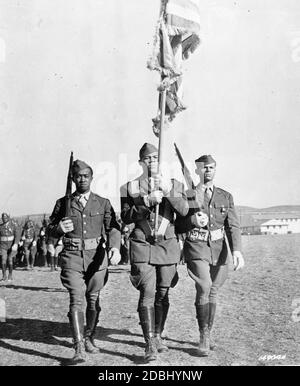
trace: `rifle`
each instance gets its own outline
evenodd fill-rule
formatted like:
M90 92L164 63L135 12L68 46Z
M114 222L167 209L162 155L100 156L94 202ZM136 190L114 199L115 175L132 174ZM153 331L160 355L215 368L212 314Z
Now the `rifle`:
M71 208L71 204L72 186L72 172L73 156L73 152L71 151L69 163L69 166L67 179L66 192L65 197L66 195L66 208L65 217L69 217L70 216Z
M189 170L185 164L185 163L181 154L175 142L174 144L176 153L181 165L182 172L184 176L187 186L189 190L193 190L195 189L195 185L192 178Z

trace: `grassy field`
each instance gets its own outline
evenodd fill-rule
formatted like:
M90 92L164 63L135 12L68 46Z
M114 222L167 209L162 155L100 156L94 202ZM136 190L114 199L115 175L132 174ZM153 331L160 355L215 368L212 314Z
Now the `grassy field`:
M170 312L165 331L166 341L170 348L169 352L160 356L151 366L171 365L208 366L224 365L229 366L253 365L257 366L300 365L300 234L298 235L252 236L243 236L244 253L246 265L242 271L234 272L231 266L229 278L220 292L214 334L219 347L206 358L198 358L196 351L198 332L194 308L194 284L188 276L184 264L178 267L180 279L178 285L170 293ZM6 303L6 321L0 324L0 366L57 366L66 365L68 359L73 355L72 344L67 318L68 294L60 283L59 272L50 272L48 268L36 268L32 271L26 271L20 268L14 272L14 282L0 284L0 299ZM92 366L128 366L143 365L144 346L136 310L138 297L138 291L133 288L129 280L129 266L110 267L109 281L101 294L101 303L102 311L96 337L101 353L89 356L85 365Z

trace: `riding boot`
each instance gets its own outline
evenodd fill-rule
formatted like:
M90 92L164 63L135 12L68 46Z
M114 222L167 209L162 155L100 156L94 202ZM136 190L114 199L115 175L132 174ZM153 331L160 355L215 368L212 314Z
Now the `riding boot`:
M7 280L6 267L6 263L3 262L2 265L2 272L3 278L2 276L2 281L6 281Z
M196 305L196 312L198 323L200 335L200 341L198 347L198 352L199 356L208 356L209 352L210 345L209 344L209 330L208 325L209 309L209 305L207 302L206 304L200 305Z
M42 257L42 264L45 268L46 267L48 266L47 261L47 254L43 254Z
M57 271L58 269L58 256L54 256L54 270Z
M155 321L155 311L153 306L148 307L139 307L139 316L144 338L146 343L144 360L148 362L157 359L157 348L156 348L154 332L155 326L154 327Z
M209 315L208 324L208 328L210 332L210 350L215 350L213 349L217 348L217 345L213 339L211 334L214 320L216 309L216 303L209 303Z
M8 277L8 281L12 281L13 279L12 275L13 273L13 263L9 263L8 266L9 273Z
M164 326L166 321L169 308L169 304L157 303L155 305L155 339L157 350L159 353L168 351L168 347L167 346L162 339L161 335L164 329Z
M33 269L35 262L35 254L31 253L31 269Z
M87 308L86 313L86 322L85 337L84 342L85 346L85 350L89 353L90 353L94 354L99 353L99 349L96 345L94 339L96 328L99 318L100 311L94 310L88 310Z
M82 311L74 310L68 313L73 339L75 353L73 359L72 357L71 361L73 364L80 363L85 361L85 355L83 338L84 322L84 314Z
M30 269L29 260L29 255L26 251L25 254L25 260L26 268L24 269L29 270Z
M51 266L50 271L53 272L54 270L54 256L51 255L50 258L50 268Z

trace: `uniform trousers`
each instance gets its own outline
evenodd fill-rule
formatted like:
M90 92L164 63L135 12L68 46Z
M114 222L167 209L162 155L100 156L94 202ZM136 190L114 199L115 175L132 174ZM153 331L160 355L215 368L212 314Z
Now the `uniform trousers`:
M131 276L135 278L135 284L133 280L132 281L136 288L140 291L140 295L138 305L138 310L142 307L150 307L154 305L154 303L159 303L167 305L169 304L168 296L169 288L174 286L177 278L177 273L176 264L166 265L153 265L146 263L132 263L131 268ZM136 280L137 276L140 280Z
M219 288L223 285L226 280L228 276L228 264L220 265L214 265L210 264L207 260L187 260L187 268L189 274L195 282L196 292L195 305L203 305L207 303L216 303L217 295Z
M83 311L84 297L86 298L87 306L87 310L100 311L100 307L99 300L100 290L103 288L107 281L108 273L108 269L103 269L99 271L94 272L78 271L69 268L67 269L62 269L61 274L61 280L64 287L68 290L70 298L70 302L69 309L71 314L74 311Z

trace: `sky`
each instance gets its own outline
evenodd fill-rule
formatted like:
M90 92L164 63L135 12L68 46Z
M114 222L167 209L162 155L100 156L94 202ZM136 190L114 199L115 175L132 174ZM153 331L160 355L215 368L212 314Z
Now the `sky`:
M16 215L52 212L56 199L64 195L70 151L74 151L74 157L86 161L94 168L93 191L110 199L115 209L119 211L119 187L128 180L135 178L141 171L138 161L139 150L145 141L158 145L152 130L152 119L157 113L159 74L147 70L146 63L151 53L155 28L159 12L160 0L0 0L0 211ZM201 45L184 64L184 99L187 109L178 115L164 135L166 174L182 180L180 167L173 148L173 141L177 144L196 181L193 161L203 154L212 154L217 162L216 185L233 193L235 204L262 208L277 205L300 205L299 153L300 135L300 2L295 0L246 0L240 1L218 0L200 0L201 12Z

